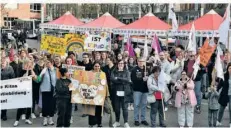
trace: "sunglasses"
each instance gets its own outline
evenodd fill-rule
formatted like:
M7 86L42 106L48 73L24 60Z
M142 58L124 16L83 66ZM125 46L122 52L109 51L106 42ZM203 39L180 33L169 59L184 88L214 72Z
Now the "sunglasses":
M93 66L96 67L101 67L99 66Z

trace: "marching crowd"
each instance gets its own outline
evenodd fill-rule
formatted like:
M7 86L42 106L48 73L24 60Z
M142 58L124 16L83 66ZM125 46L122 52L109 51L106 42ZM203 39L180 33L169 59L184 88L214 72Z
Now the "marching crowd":
M172 104L177 108L178 121L179 127L185 127L185 123L189 127L193 127L194 111L199 114L201 113L201 103L203 97L208 99L208 127L222 126L221 123L225 108L229 103L229 114L231 117L231 86L231 70L230 57L228 52L224 51L224 56L222 61L225 79L224 80L217 78L214 70L213 70L215 62L216 52L214 52L207 66L205 67L201 65L197 74L193 77L193 66L199 53L194 53L186 50L180 45L175 47L170 51L164 49L158 54L152 49L148 58L143 58L141 50L135 49L135 57L130 57L127 51L123 51L119 48L116 42L112 51L108 52L101 52L83 53L81 61L77 59L77 54L73 52L68 52L68 56L64 58L57 55L45 54L37 54L36 48L32 50L24 49L19 49L18 53L10 54L6 53L5 49L1 49L1 80L5 80L25 76L30 76L33 78L32 85L32 95L33 103L32 108L19 108L17 111L16 120L12 126L19 126L19 121L22 116L27 124L32 124L31 118L36 118L35 111L36 105L41 104L41 112L40 116L44 118L42 122L44 126L54 125L53 117L56 113L58 116L56 123L57 127L69 127L73 120L72 112L77 110L80 105L71 103L71 92L68 88L73 84L68 69L62 68L62 64L84 66L86 71L99 72L103 72L106 74L108 90L105 99L110 99L113 113L115 114L115 122L113 122L112 127L119 127L121 109L124 121L124 127L129 127L128 116L128 110L134 110L134 125L137 126L166 127L165 118L165 113L168 109L168 106ZM83 116L88 116L88 123L90 127L97 126L102 128L102 116L108 105L103 106L81 105L84 109ZM7 110L1 110L1 120L7 121ZM147 106L151 108L150 115L150 125L146 118ZM159 126L156 120L157 112L159 117Z

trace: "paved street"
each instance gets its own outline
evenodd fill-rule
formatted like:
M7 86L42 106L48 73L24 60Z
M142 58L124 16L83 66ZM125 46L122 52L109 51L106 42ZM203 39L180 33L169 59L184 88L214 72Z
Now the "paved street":
M194 127L208 127L208 117L207 119L208 114L207 105L205 99L203 102L202 109L202 113L200 114L194 114ZM168 111L166 113L166 123L168 127L178 127L177 118L177 112L176 108L170 107ZM74 112L74 123L70 126L75 127L87 127L88 125L88 119L86 116L85 118L81 117L81 105L78 105L79 109L77 112ZM16 110L9 110L7 114L8 116L8 120L6 121L1 121L1 127L12 127L16 117ZM229 125L229 119L228 112L227 109L223 118L223 127L228 127ZM33 120L33 127L42 127L42 118L37 118ZM130 126L134 127L133 116L133 111L129 111L129 122ZM105 114L103 118L103 126L108 127L109 117L109 115ZM31 127L31 126L24 123L24 121L20 120L20 122L19 126L22 127ZM150 109L148 109L146 117L148 122L150 122ZM123 127L123 118L121 114L121 116L120 122ZM57 115L56 117L55 115L55 119L54 121L56 122ZM145 127L141 125L140 127ZM159 122L158 119L157 122Z

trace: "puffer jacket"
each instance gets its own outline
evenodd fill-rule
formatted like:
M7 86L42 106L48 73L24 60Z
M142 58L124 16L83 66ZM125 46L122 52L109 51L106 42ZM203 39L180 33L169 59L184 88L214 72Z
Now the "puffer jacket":
M69 79L65 79L61 78L57 80L55 88L55 97L58 98L66 98L70 99L71 97L71 92L69 91L69 87L67 87L71 84L71 80Z
M10 66L5 67L7 68L1 69L1 80L4 80L11 79L15 78L15 74L13 68Z
M131 92L130 83L131 85L130 72L128 70L120 71L119 72L117 68L113 70L111 74L111 83L112 95L110 96L114 97L116 96L116 92L119 91L124 91L124 98L125 102L128 101L129 101L129 95Z

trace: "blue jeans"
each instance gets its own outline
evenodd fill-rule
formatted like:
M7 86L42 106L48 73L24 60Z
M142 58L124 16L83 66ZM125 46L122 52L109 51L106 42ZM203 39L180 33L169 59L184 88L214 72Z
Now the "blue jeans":
M139 121L139 113L140 113L139 109L141 108L141 121L146 121L146 115L147 99L147 93L137 92L139 91L134 91L133 95L134 97L134 119L135 121Z
M197 101L197 106L200 106L201 104L202 95L201 88L201 81L194 81L195 86L194 89Z

